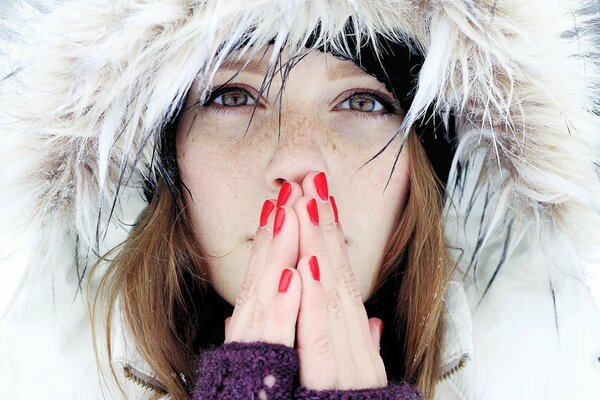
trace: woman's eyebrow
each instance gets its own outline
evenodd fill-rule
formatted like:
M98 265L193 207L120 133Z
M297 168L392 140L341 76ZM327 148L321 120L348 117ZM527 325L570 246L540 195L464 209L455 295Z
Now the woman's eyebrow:
M218 72L241 72L264 76L265 75L268 63L262 60L235 60L230 62L224 63ZM366 75L364 71L356 65L347 63L339 63L339 64L330 68L329 65L326 69L326 76L327 80L331 81L346 78L360 77Z
M263 60L257 60L253 59L251 60L237 60L225 63L219 68L218 72L222 72L231 71L236 72L242 73L241 72L259 75L265 75L268 63L264 62L260 62Z
M328 80L332 81L335 80L345 78L361 77L367 75L364 71L355 65L347 63L342 63L332 68L327 68L326 76Z

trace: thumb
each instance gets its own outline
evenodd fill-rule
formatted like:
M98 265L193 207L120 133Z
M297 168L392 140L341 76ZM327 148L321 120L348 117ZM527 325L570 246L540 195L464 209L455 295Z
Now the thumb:
M380 350L380 343L383 327L383 322L381 319L377 318L369 318L368 322L373 342L378 351Z

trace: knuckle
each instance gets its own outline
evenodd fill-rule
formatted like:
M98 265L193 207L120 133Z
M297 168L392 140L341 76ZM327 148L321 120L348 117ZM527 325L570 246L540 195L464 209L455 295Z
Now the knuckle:
M236 302L235 305L238 306L242 306L246 304L247 304L250 299L251 295L251 286L247 279L245 280L240 287L238 294L236 298Z
M362 301L362 296L356 280L353 274L351 275L345 274L340 280L341 283L346 293L354 300L359 299Z
M248 291L244 289L246 288L241 288L236 298L235 306L238 307L240 307L246 304L248 301L249 296L248 295Z
M347 288L347 292L353 300L361 300L362 302L362 295L360 290L357 286L355 281L354 284L350 284Z
M313 349L315 353L323 357L328 358L332 358L333 354L333 349L331 341L328 335L325 335L316 340L313 344Z
M333 268L333 270L337 286L350 296L353 300L358 299L362 300L362 295L360 290L355 276L353 272L348 270L349 268L347 265L342 263L343 264L336 264Z
M338 230L338 227L333 220L328 222L324 222L319 225L323 232L327 234L337 234Z
M336 278L339 278L344 276L345 275L346 267L345 263L335 263L332 268L334 273L335 273Z
M251 325L251 329L255 329L259 327L264 323L266 314L265 309L266 311L266 309L261 301L257 299L254 304L254 307L252 312Z
M328 312L335 318L339 317L341 314L341 303L336 289L334 288L327 291L325 295L327 308Z

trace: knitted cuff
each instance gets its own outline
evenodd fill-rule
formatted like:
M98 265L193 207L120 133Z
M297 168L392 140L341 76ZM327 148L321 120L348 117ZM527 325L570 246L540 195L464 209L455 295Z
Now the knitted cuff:
M391 384L385 387L377 388L349 390L312 390L300 387L296 390L295 399L300 400L393 400L421 400L421 395L417 389L405 382L397 384Z
M280 399L290 400L293 389L294 381L298 371L298 356L295 349L284 345L257 342L249 343L231 342L214 349L204 352L200 357L197 383L194 393L193 400L208 399Z

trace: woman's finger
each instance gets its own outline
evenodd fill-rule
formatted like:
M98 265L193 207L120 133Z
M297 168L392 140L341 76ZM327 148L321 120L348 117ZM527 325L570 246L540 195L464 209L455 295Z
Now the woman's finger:
M264 267L258 280L257 290L256 295L258 300L265 304L269 304L276 292L273 288L277 288L282 271L286 268L293 268L297 265L298 257L298 248L299 234L298 219L293 208L286 205L282 205L275 210L275 215L273 223L273 236L269 245Z
M315 192L319 199L303 196L296 202L295 207L300 225L300 257L315 254L321 260L322 284L327 297L327 304L330 304L330 316L334 318L340 313L341 306L350 307L344 315L345 323L350 331L370 342L371 338L368 323L368 317L362 301L361 293L349 260L348 252L341 226L335 222L333 203L325 199L329 192L326 178L324 173L311 173L303 180L303 190Z
M303 282L303 292L298 320L297 335L299 346L301 385L313 389L347 389L355 387L363 388L379 386L386 382L384 366L378 351L380 334L372 329L378 327L377 321L371 327L354 273L351 267L346 244L332 196L330 196L325 173L310 173L303 181L304 196L295 203L295 208L300 226L300 260L309 259L311 255L317 255L322 280L313 286L307 285L309 275L302 269L310 268L298 266ZM322 316L316 322L312 317L318 307L309 300L316 297L320 300ZM333 356L332 361L314 349L319 347L329 349ZM326 372L332 372L334 376L328 376ZM322 330L325 324L328 331ZM317 286L321 290L313 290Z
M380 350L380 343L382 334L383 326L383 322L381 319L377 318L369 318L368 323L369 321L369 327L370 329L373 342L378 351Z
M313 256L308 256L300 259L298 266L298 271L302 280L302 293L296 331L297 347L300 363L300 382L302 386L314 389L327 389L335 387L336 379L334 352L335 352L330 334L328 314L325 296L320 280L320 270L317 257Z
M274 236L275 220L277 213L277 209L281 206L292 204L302 195L302 189L298 183L285 181L281 186L276 200L274 199L268 199L264 201L259 215L259 225L255 233L248 265L236 299L236 305L246 302L250 297L256 293L256 284L260 277L256 275L264 270L269 252L270 246Z
M317 209L313 214L318 214L319 238L322 243L323 250L328 254L329 260L332 260L331 265L333 278L337 286L343 288L355 301L357 305L362 304L362 299L360 290L354 273L352 270L346 247L345 239L342 227L339 220L337 207L334 197L329 195L330 191L326 174L323 172L312 172L306 176L302 183L302 187L305 197L314 198L313 207ZM301 256L315 246L315 241L308 235L309 240L300 244L300 250ZM302 231L303 236L306 232Z
M300 304L302 287L301 279L297 270L293 268L287 268L282 271L276 290L277 292L266 312L263 330L260 340L270 343L282 344L290 347L294 347L296 324Z
M249 260L243 279L238 291L234 308L225 337L225 344L234 341L245 341L245 333L251 317L256 310L254 303L256 298L257 289L261 277L264 271L270 244L272 239L272 233L269 232L268 227L273 224L275 216L275 207L276 201L268 198L263 204L260 214L259 225L255 233Z
M225 342L236 341L246 342L254 340L263 340L261 336L264 329L265 318L276 291L272 289L277 283L284 268L296 266L298 255L298 228L297 217L287 204L301 196L301 189L299 184L292 182L283 182L276 200L268 199L264 202L259 218L259 226L255 234L248 266L243 280L238 291L236 302L227 333Z

